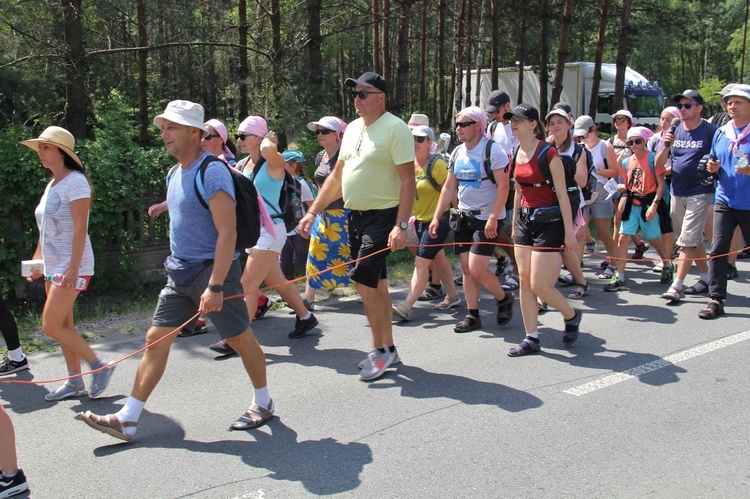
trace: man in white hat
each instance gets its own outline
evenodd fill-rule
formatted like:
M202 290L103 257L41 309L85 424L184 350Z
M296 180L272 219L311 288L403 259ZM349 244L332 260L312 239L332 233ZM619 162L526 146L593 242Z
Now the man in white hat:
M87 411L80 415L85 422L96 429L128 442L133 438L144 405L164 373L175 332L198 312L207 314L219 334L240 356L255 389L252 405L231 427L242 430L258 426L273 417L274 405L267 388L264 354L250 330L247 309L242 298L243 290L240 280L242 270L235 247L236 235L235 192L231 174L224 162L210 160L200 143L205 133L203 107L183 99L169 102L163 114L154 118L168 153L177 159L178 164L168 175L167 201L170 208L170 244L172 254L164 264L169 269L167 284L160 294L151 327L146 335L146 343L151 346L145 351L139 365L134 387L123 408L115 414L100 416ZM204 161L208 160L203 179L208 210L202 206L194 189L183 189L182 185L193 185ZM237 297L224 302L225 295Z

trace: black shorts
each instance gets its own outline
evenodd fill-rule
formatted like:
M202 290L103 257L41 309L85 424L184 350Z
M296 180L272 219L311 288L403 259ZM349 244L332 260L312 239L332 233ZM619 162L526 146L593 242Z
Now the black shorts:
M350 278L356 282L372 288L377 288L380 280L387 278L387 261L388 251L377 252L388 247L388 238L396 223L398 207L388 209L363 211L351 210L349 216L349 241L352 256L358 260L349 273Z
M426 259L434 260L436 256L443 248L442 244L445 242L450 232L450 229L447 217L441 217L440 219L436 238L432 238L429 233L429 226L430 222L424 222L416 221L416 229L420 244L416 256Z
M534 251L549 252L559 251L563 248L565 240L565 229L562 220L550 223L540 223L539 221L530 219L533 209L521 207L518 212L515 223L515 228L514 245L521 246L533 247Z
M471 217L467 217L462 220L460 230L454 233L455 249L455 254L460 254L469 251L474 254L486 256L491 256L494 250L497 245L488 243L499 243L499 233L502 228L502 220L497 220L498 228L498 235L492 239L487 238L484 231L487 221ZM473 243L471 244L458 244L460 243Z

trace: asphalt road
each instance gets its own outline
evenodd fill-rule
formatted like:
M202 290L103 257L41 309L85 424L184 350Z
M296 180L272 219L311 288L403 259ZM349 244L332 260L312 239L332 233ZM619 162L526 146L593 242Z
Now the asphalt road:
M369 348L369 330L356 297L323 302L316 313L321 326L302 340L286 339L294 320L282 310L273 312L252 326L267 355L269 384L279 415L266 426L247 432L229 431L229 424L242 414L251 399L250 385L238 358L217 359L207 346L217 339L214 333L175 341L167 372L146 406L135 440L127 444L87 427L76 415L84 409L103 414L117 411L132 387L138 359L122 362L104 398L45 402L43 396L49 387L0 383L0 395L15 421L21 463L29 479L33 498L142 498L146 497L257 498L339 495L369 497L742 497L750 495L748 359L750 352L750 263L739 261L740 279L730 282L726 316L707 322L696 317L707 297L689 297L678 306L669 307L657 296L667 289L647 265L632 265L628 277L632 290L617 294L601 292L605 281L594 278L583 304L582 336L570 350L561 346L561 316L553 311L541 316L542 353L519 358L508 358L505 352L523 338L519 306L510 325L500 328L494 324L492 299L482 299L484 329L458 335L451 330L466 310L434 311L429 303L418 302L413 322L394 325L402 364L374 382L358 381L356 366ZM65 369L61 354L32 355L32 370L19 378L41 380L59 376ZM142 340L125 339L95 345L109 359L120 358L141 346ZM587 259L588 276L599 260ZM404 289L392 291L396 299L404 298Z

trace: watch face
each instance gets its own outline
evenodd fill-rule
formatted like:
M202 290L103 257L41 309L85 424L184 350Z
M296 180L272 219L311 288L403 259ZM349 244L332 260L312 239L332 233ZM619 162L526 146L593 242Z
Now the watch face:
M404 230L408 229L408 222L400 222L398 226L399 226L400 229Z

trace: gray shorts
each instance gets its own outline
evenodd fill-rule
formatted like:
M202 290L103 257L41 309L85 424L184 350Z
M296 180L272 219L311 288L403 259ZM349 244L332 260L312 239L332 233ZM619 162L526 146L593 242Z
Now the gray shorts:
M706 222L713 198L713 193L685 197L675 196L672 197L670 209L675 232L681 233L676 244L689 248L696 247L703 241L703 230Z
M601 218L612 219L615 212L613 198L606 200L607 192L603 191L592 204L585 207L584 214L590 214L592 218ZM595 191L603 189L603 184L598 181Z
M201 295L206 290L212 271L212 265L205 268L188 286L178 286L168 277L167 283L160 293L152 321L152 326L177 328L197 313ZM246 306L242 296L244 292L241 281L242 268L238 259L234 259L224 282L223 296L241 296L224 301L221 311L208 313L208 317L216 328L222 339L234 337L239 335L249 328L249 320Z

